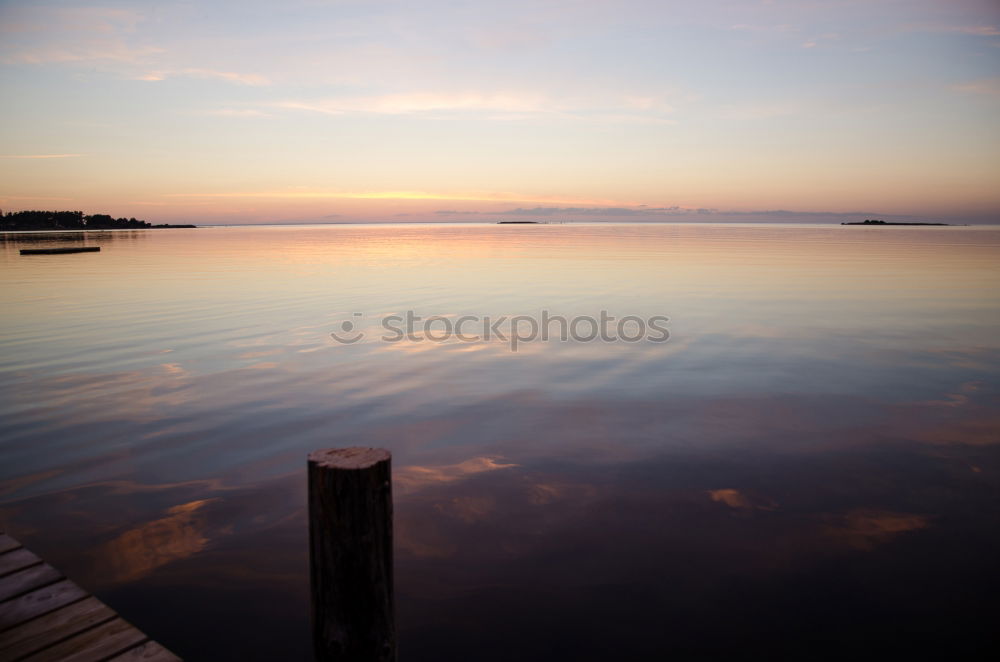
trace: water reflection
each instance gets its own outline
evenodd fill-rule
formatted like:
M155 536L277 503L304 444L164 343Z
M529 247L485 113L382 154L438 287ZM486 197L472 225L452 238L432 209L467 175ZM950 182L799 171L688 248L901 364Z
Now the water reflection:
M111 568L108 577L108 581L126 581L139 579L149 574L152 570L172 562L193 556L204 549L209 541L203 533L204 522L201 508L210 501L202 499L171 507L162 518L147 522L126 531L96 550L94 555Z
M830 525L829 535L836 540L860 550L872 550L876 545L887 543L900 534L925 528L929 523L929 518L923 515L891 512L865 509L860 509L835 518L835 522Z
M790 658L878 649L959 656L990 648L1000 492L1000 392L997 375L1000 232L966 227L862 234L851 228L628 226L543 226L518 229L488 227L258 228L119 233L95 261L21 260L5 237L0 404L0 521L39 552L189 660L308 658L304 457L315 448L342 445L385 446L394 452L399 626L404 660L518 660L706 658L763 650ZM354 310L370 316L414 308L427 314L519 314L544 309L563 314L668 314L674 335L667 344L548 343L514 353L503 343L332 344L328 332Z
M515 464L501 464L497 458L483 457L477 457L456 464L439 466L408 466L395 471L393 477L395 494L400 495L411 493L430 486L458 481L470 476L480 473L515 467Z
M746 494L738 490L730 488L709 490L708 494L712 501L722 503L734 509L740 509L751 510L755 509L768 510L773 510L777 508L777 504L766 498L756 498Z
M126 230L107 231L93 230L91 231L49 231L27 232L0 232L0 254L10 257L18 255L20 249L29 248L77 247L82 245L87 246L103 246L115 243L132 244L146 240L148 231Z

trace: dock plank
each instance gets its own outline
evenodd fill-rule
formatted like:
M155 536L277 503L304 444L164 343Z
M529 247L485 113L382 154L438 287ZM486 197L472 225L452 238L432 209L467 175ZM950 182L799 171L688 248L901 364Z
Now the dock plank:
M21 547L20 543L5 533L0 533L0 554L3 554L7 552Z
M155 641L148 641L107 661L110 662L181 662L181 658L176 656Z
M69 580L62 580L56 583L0 603L0 632L11 628L23 622L54 610L88 596L85 591Z
M19 571L30 566L41 562L41 559L28 550L22 547L5 553L0 556L0 577Z
M37 652L48 646L78 634L105 621L109 621L117 616L114 611L94 597L88 597L0 633L0 659L20 659L24 656Z
M0 585L0 603L22 594L45 586L63 578L62 574L51 566L45 563L40 563L11 574L4 577Z
M108 621L25 658L22 662L100 662L130 649L148 640L147 636L120 617Z
M119 616L115 611L65 577L60 572L26 549L16 540L0 530L0 648L0 660L14 660L36 662L104 662L111 661L181 662L179 658Z

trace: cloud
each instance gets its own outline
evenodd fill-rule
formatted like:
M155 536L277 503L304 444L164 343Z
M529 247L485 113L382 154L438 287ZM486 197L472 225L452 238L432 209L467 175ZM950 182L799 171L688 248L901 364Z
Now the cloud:
M66 8L54 10L56 17L72 27L75 31L107 34L121 31L126 32L133 32L138 24L144 20L144 16L136 10L105 7L78 7L76 8Z
M588 205L607 204L614 201L600 200L569 199L559 196L552 196L506 192L471 191L467 192L390 191L366 191L360 192L338 191L298 188L273 191L242 191L220 192L174 193L164 194L167 198L183 198L284 199L346 199L369 200L442 200L449 201L522 202L526 201L553 204L565 204Z
M993 26L969 26L956 28L955 31L967 34L983 36L1000 36L1000 28Z
M220 79L245 85L256 86L269 85L271 81L265 77L256 74L252 74L199 68L183 68L185 69L171 70L151 71L136 77L137 80L157 82L173 77L189 77L211 79ZM261 111L243 111L258 113L254 116L267 116Z
M0 203L7 204L13 201L22 202L31 201L29 202L48 201L70 201L74 198L67 197L45 196L0 196Z
M974 25L953 25L931 24L912 24L904 26L903 30L917 32L953 33L963 34L975 36L1000 36L1000 30L997 26L984 24Z
M204 114L223 117L244 118L253 118L266 119L274 116L262 111L254 109L242 109L222 108L206 111Z
M67 45L40 46L15 52L0 58L0 62L11 64L15 63L26 64L107 62L130 63L138 63L146 60L151 56L163 53L163 49L150 46L132 47L117 41L98 40L93 42Z
M164 51L160 47L132 43L136 26L144 20L142 14L133 10L105 8L52 8L24 6L6 9L2 31L4 38L0 40L0 62L30 64L105 62L138 63Z
M0 155L0 158L17 159L51 159L74 158L83 156L83 154L38 154L34 155Z
M784 117L797 114L801 111L796 104L785 102L780 103L771 103L725 106L718 111L718 117L725 120L748 121L767 119L778 117Z
M798 26L787 24L766 25L754 24L737 24L730 27L730 30L754 32L773 32L782 33L795 32L799 30Z
M279 107L335 115L350 113L409 114L433 111L493 111L516 112L550 112L540 99L506 94L487 95L474 93L460 94L445 94L419 93L417 94L393 94L378 96L332 99L313 101L286 101L275 104Z
M632 207L550 207L518 208L497 212L483 212L502 215L549 216L567 214L589 216L679 216L711 213L717 210L703 208L693 209L676 206L664 207L648 207L644 205Z
M163 66L162 59L180 52L176 49L170 54L166 48L150 43L148 33L137 28L146 20L144 15L133 10L105 8L20 8L5 15L2 30L5 38L0 41L0 62L11 64L71 64L113 67L114 73L139 80L156 81L179 76L225 80L244 85L268 85L271 81L260 75L205 67Z
M98 7L54 8L23 6L5 8L4 22L0 25L0 33L10 35L25 34L34 35L56 32L103 35L119 32L133 32L138 24L145 19L140 12L129 9Z
M332 98L312 100L286 100L272 104L278 108L337 116L352 114L409 115L431 117L435 115L478 114L481 119L500 121L515 121L545 117L612 122L635 122L674 123L663 115L673 111L673 107L660 98L646 95L626 95L612 100L566 99L557 100L538 94L505 92L489 93L471 91L452 93L421 92L417 93L401 93L372 96Z
M780 38L787 35L786 39L796 39L801 38L803 30L800 26L789 24L738 24L730 27L729 30L740 31L754 34L765 35L773 35ZM803 48L816 48L822 41L838 39L840 34L832 33L823 34L809 37L799 45Z
M992 96L1000 96L1000 78L992 78L988 79L983 79L959 84L952 86L953 90L964 93L985 95Z

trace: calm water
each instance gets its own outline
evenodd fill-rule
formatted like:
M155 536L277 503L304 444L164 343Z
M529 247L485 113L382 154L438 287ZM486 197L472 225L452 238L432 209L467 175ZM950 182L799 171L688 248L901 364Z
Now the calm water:
M7 235L0 244L0 524L170 648L191 660L308 660L305 455L317 447L381 445L394 453L400 660L703 659L762 651L776 657L839 655L880 648L913 656L978 654L997 647L1000 540L1000 228L877 228L758 225L441 225L218 228L55 235ZM667 343L534 342L512 351L504 341L382 343L379 319L409 309L422 316L599 315L670 316ZM101 245L101 253L20 257L18 247L79 244ZM329 336L349 319L365 338L341 345Z

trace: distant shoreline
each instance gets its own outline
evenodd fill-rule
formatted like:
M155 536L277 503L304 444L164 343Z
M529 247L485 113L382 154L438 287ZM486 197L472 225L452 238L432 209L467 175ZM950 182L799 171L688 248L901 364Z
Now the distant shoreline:
M186 225L160 224L147 227L129 228L55 228L33 229L0 230L0 234L6 235L12 234L66 233L105 232L140 231L158 229L196 229L200 227L196 225Z
M842 222L841 225L850 226L934 226L953 226L953 224L945 223L917 222L888 222L880 220L864 220L866 221L852 222Z
M105 227L77 228L0 228L0 236L32 233L37 234L101 232L116 232L124 230L174 229L212 229L273 227L308 227L321 228L385 226L413 227L420 226L446 227L450 226L495 227L500 223L492 220L458 221L414 221L382 220L378 221L298 222L263 222L183 224L160 224L141 227L109 228ZM876 224L859 221L830 222L752 221L702 221L596 220L588 219L572 221L543 221L529 224L539 224L569 226L676 226L695 227L700 226L729 227L754 226L817 228L828 227L880 227L884 226L915 227L956 227L990 229L1000 228L1000 223L995 222L959 223L900 222L890 221Z
M194 225L153 224L146 221L134 218L115 218L107 214L98 214L86 215L81 211L25 210L0 214L0 231L11 232L34 231L64 231L161 229L194 228Z

